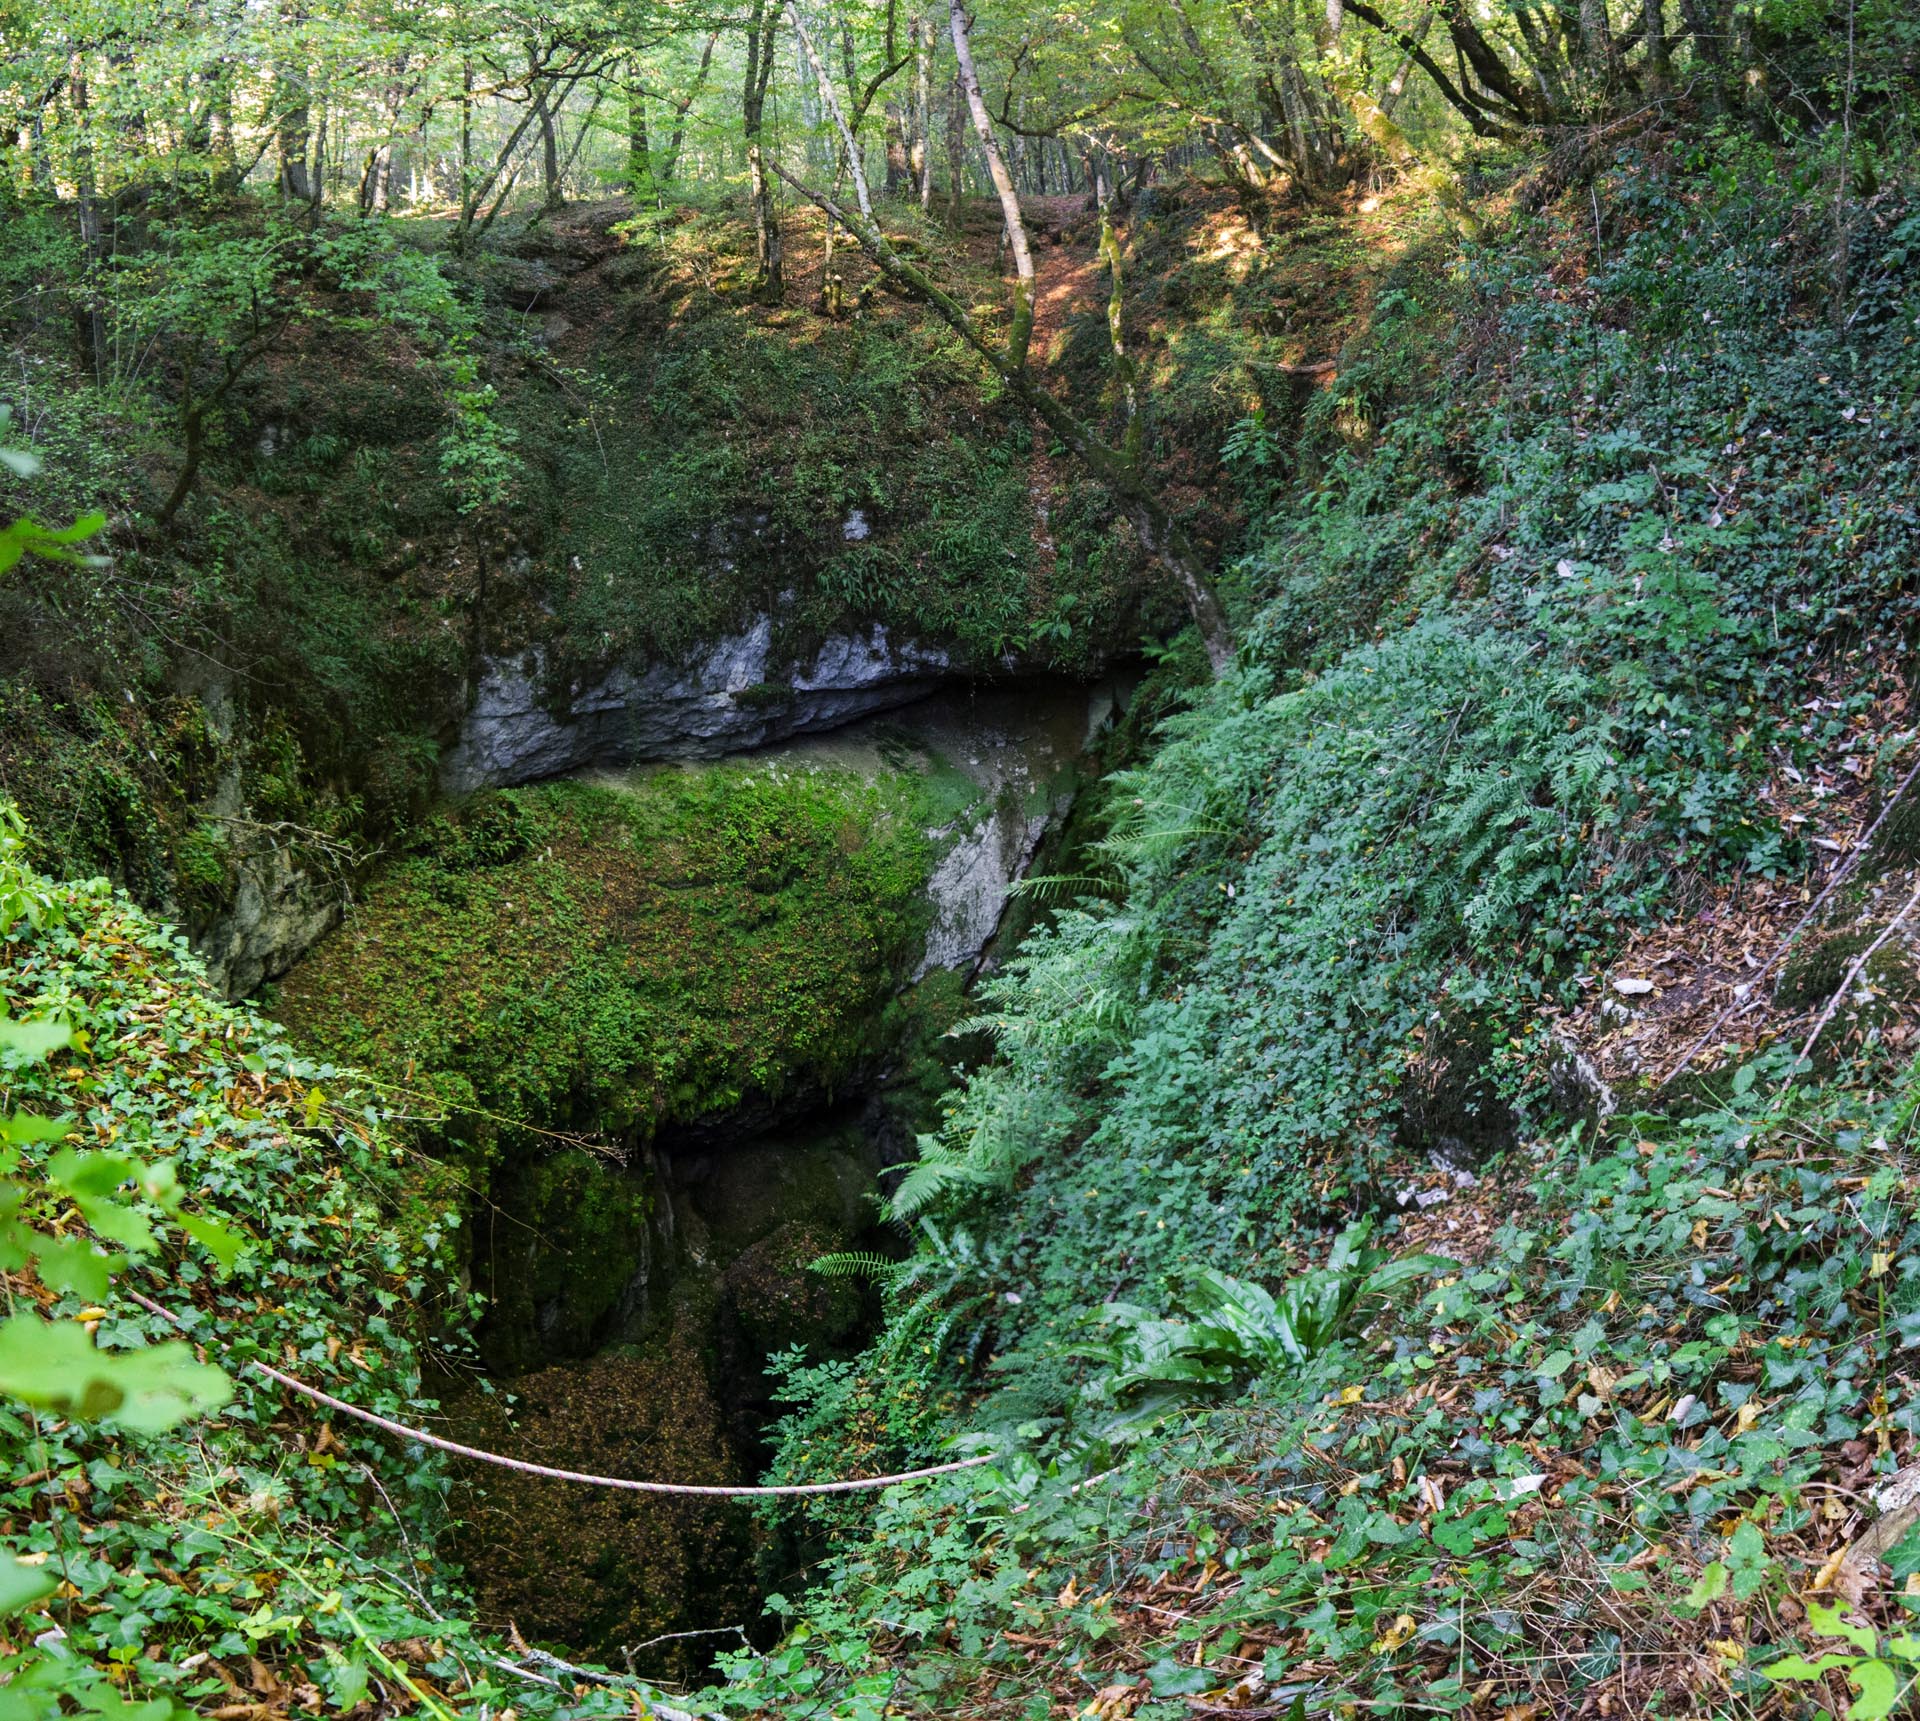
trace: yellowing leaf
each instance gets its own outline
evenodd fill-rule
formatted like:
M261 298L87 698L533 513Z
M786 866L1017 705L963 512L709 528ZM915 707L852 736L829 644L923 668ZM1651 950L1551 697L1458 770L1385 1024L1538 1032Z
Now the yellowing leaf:
M1372 1642L1371 1648L1374 1654L1386 1654L1397 1650L1410 1640L1417 1628L1417 1623L1412 1615L1403 1613L1398 1615L1391 1626Z

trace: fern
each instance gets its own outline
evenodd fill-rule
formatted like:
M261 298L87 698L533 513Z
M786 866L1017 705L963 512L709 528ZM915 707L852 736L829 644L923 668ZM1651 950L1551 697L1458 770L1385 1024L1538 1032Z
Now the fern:
M824 1277L837 1279L856 1278L884 1281L898 1272L902 1263L869 1251L844 1251L819 1257L809 1264L810 1270Z

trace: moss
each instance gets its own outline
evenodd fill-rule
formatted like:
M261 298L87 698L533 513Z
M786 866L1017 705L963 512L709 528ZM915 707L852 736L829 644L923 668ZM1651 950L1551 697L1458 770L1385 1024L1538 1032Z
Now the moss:
M289 978L277 999L281 1017L317 1048L403 1079L458 1077L483 1111L541 1126L586 1127L635 1139L739 1105L835 1089L873 1049L872 1020L914 949L929 848L910 817L909 788L822 772L779 775L738 766L648 775L621 789L566 783L481 797L429 829L419 850L378 879L354 921Z
M488 1368L505 1375L518 1374L554 1358L583 1356L610 1338L636 1285L643 1288L651 1257L649 1226L655 1202L650 1179L582 1149L565 1149L547 1157L513 1164L496 1174L486 1204L470 1218L476 1286L488 1301L478 1340Z
M762 1358L796 1345L804 1345L812 1355L837 1349L861 1332L868 1301L861 1283L852 1277L830 1278L811 1271L813 1261L846 1248L848 1234L812 1219L793 1219L744 1250L726 1269L725 1284L741 1337L748 1348Z
M1822 1034L1813 1055L1814 1065L1828 1071L1860 1045L1869 1044L1902 1019L1920 999L1920 974L1909 951L1896 936L1874 953L1853 986L1853 996L1843 1002ZM1783 971L1775 1002L1782 1010L1814 1012L1823 1009L1845 982L1850 965L1873 944L1881 929L1872 927L1821 938L1790 958Z
M635 1646L634 1667L653 1678L687 1679L704 1670L715 1639L659 1641L664 1635L756 1620L752 1524L744 1507L723 1501L651 1497L600 1489L573 1489L558 1507L553 1483L489 1468L462 1502L457 1552L472 1575L481 1616L493 1625L515 1624L527 1639L622 1664L622 1651ZM453 1424L464 1440L546 1464L598 1473L710 1484L739 1481L742 1475L697 1349L671 1335L641 1355L604 1357L580 1366L550 1368L514 1382L512 1419L497 1396L473 1393L453 1407Z
M1789 959L1782 972L1774 1001L1788 1011L1823 1007L1839 989L1851 964L1879 937L1878 927L1830 935L1812 942ZM1899 1002L1916 996L1917 979L1912 959L1897 939L1888 941L1867 963L1862 976L1869 987Z
M1868 874L1882 873L1920 863L1920 793L1914 793L1902 799L1888 814L1865 859Z

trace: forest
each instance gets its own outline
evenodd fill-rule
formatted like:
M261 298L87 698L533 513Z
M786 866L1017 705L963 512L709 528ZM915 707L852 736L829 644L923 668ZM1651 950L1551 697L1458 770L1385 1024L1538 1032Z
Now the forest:
M0 1719L656 1721L1356 1721L1865 1720L1920 1711L1920 17L1898 0L0 0Z

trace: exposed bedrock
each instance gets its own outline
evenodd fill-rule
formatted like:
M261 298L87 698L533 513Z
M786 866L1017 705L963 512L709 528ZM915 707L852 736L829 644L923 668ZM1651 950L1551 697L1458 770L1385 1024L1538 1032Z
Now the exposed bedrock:
M457 744L445 758L441 780L450 793L520 783L600 765L714 757L754 749L795 735L840 727L857 717L909 703L952 677L957 669L945 648L892 637L883 623L829 636L797 664L776 661L773 617L764 613L746 629L702 649L684 663L615 668L596 681L557 689L540 649L486 661Z

